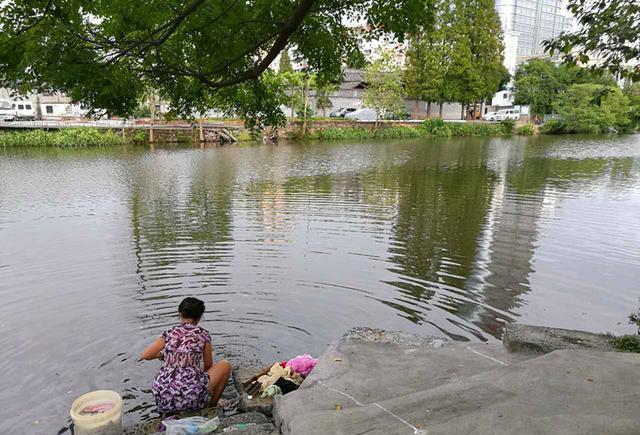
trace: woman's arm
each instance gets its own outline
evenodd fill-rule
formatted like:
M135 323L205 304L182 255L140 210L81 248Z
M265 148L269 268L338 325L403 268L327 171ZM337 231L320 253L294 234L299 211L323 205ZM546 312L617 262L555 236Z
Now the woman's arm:
M141 356L143 360L147 360L160 359L162 355L162 350L164 349L165 343L163 338L159 337L143 351Z
M213 365L212 350L211 344L210 342L206 342L204 348L203 353L204 371L208 371L212 366Z

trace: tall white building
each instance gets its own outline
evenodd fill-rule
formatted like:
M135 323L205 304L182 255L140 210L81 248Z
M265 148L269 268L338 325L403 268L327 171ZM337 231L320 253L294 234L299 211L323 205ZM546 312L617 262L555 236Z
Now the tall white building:
M514 56L516 65L530 58L546 56L542 42L556 37L562 32L572 28L572 19L567 7L566 0L496 0L496 8L501 20L505 36L505 65L510 69ZM514 45L514 38L518 39Z

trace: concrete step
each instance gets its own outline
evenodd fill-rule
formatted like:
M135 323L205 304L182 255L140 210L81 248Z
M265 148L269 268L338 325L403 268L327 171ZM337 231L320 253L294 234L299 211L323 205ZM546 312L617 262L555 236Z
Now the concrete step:
M517 354L506 354L492 346L480 347L457 345L423 352L406 349L337 345L328 358L338 358L346 350L351 360L376 359L379 383L373 374L356 365L357 371L347 370L339 376L340 382L335 382L328 377L336 369L319 366L300 390L278 399L276 403L276 424L284 433L309 435L320 434L477 434L637 434L640 427L640 355L580 350L560 350L537 358L509 359ZM404 377L379 369L389 364L395 369L410 362L427 379L415 377L412 371L404 372ZM493 366L471 357L470 353L484 360L486 355L496 360ZM387 374L395 379L396 384L388 383ZM343 404L337 411L336 404ZM471 349L484 355L476 355Z
M366 341L355 339L332 344L321 358L320 363L297 391L276 399L276 424L283 433L293 433L289 423L315 413L329 412L338 418L368 405L430 389L480 373L502 367L533 357L532 355L508 353L501 344L483 344L451 343L440 340L413 343L409 340L388 340Z

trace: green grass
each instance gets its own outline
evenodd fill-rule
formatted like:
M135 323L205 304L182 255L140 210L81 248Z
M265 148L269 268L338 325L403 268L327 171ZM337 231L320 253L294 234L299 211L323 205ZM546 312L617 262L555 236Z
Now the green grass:
M640 336L626 335L624 336L616 337L612 339L612 343L618 351L625 352L636 353L640 353Z
M451 122L447 123L439 119L427 120L413 127L404 126L373 128L339 128L333 127L320 130L317 134L319 139L326 140L380 139L420 138L421 137L445 137L468 136L499 136L510 134L512 129L507 126L500 124Z
M56 131L30 130L15 132L0 132L0 147L86 147L122 145L126 142L120 135L110 130L103 130L88 128L78 128L76 129L64 129Z

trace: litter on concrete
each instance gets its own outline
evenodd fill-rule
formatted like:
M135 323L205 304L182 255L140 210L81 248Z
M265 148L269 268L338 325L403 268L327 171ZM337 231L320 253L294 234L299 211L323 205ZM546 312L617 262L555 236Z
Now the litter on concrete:
M248 395L254 396L260 394L261 398L272 397L279 394L286 394L297 389L318 363L318 359L314 358L308 354L304 354L291 359L287 361L276 362L273 365L262 370L251 378L243 383L244 388Z

